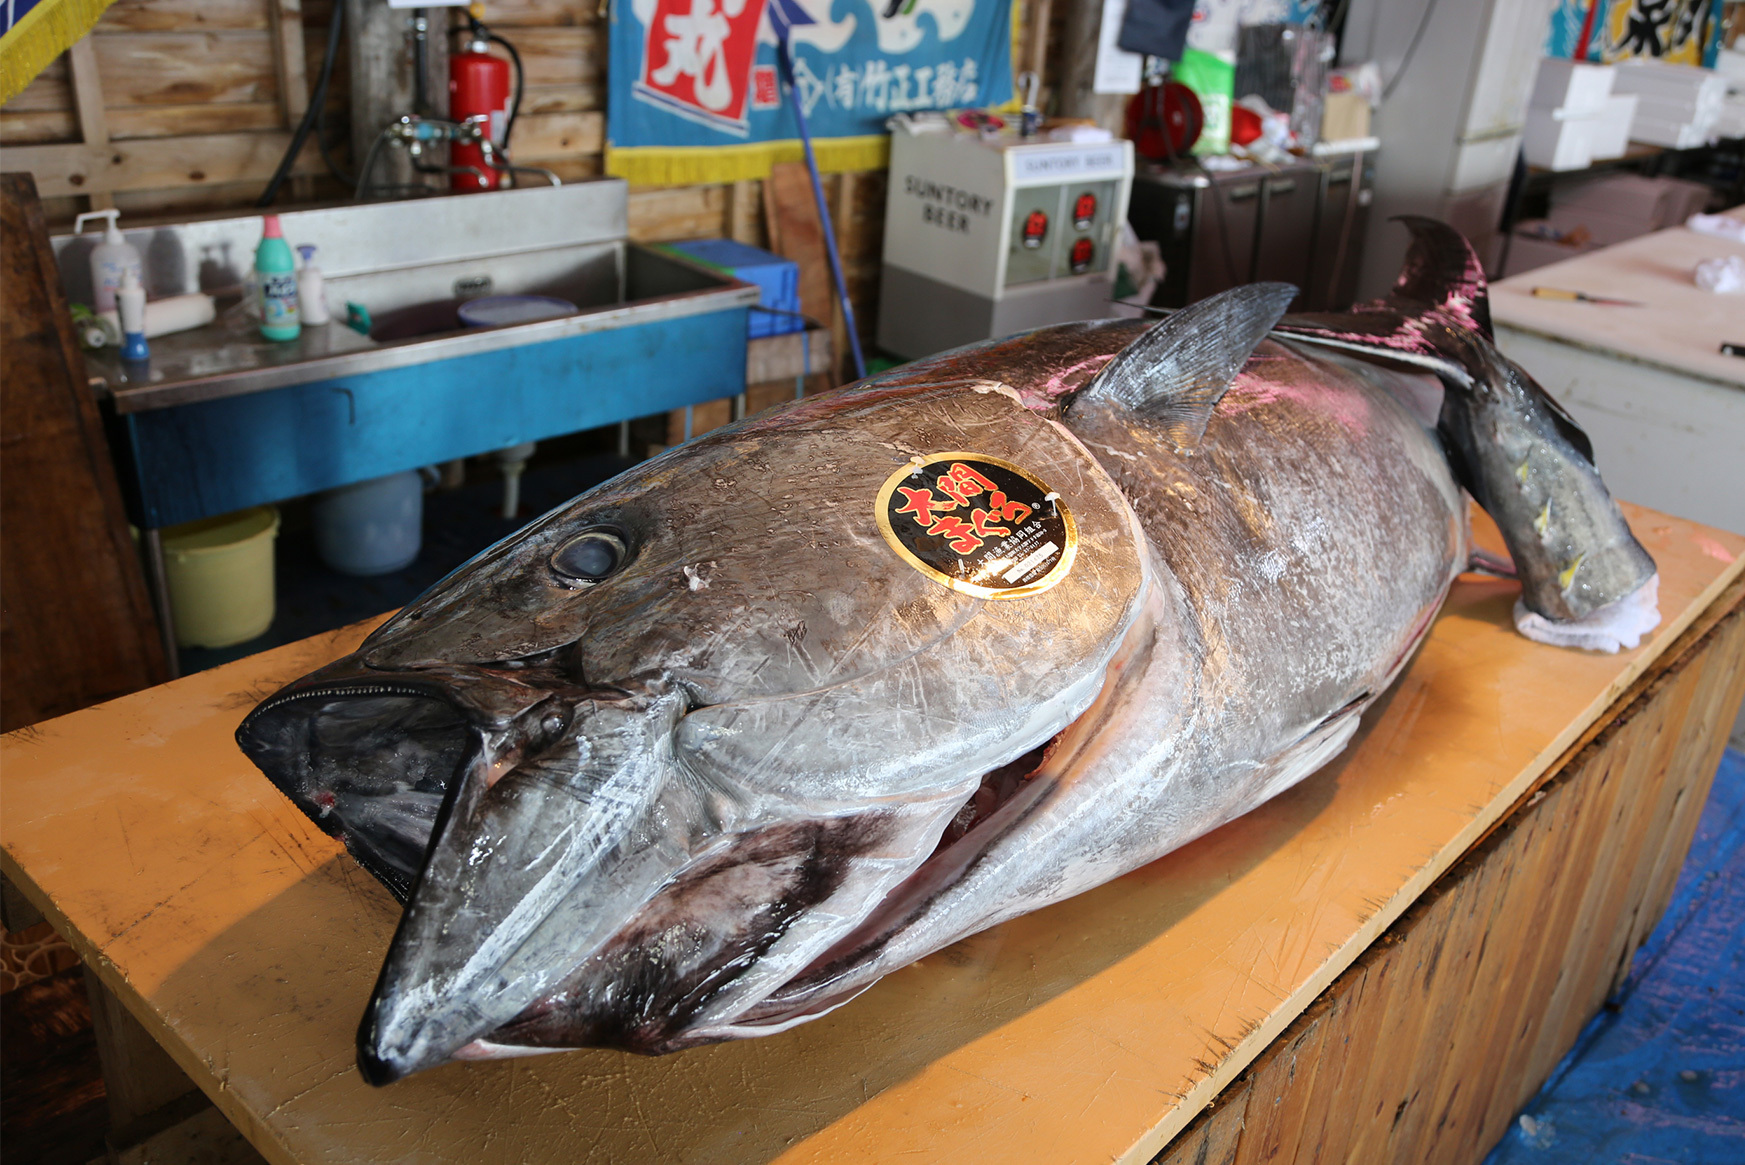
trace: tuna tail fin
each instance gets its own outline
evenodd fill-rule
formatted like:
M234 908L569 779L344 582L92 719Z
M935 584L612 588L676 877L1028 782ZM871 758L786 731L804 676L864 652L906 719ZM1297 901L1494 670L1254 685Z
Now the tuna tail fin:
M1180 450L1191 450L1203 435L1212 412L1249 356L1277 323L1298 290L1287 283L1263 283L1239 287L1214 295L1171 314L1117 354L1073 400L1105 400L1159 421Z
M1403 223L1413 236L1399 276L1386 304L1406 316L1415 316L1428 307L1440 309L1490 340L1494 340L1488 297L1488 286L1482 264L1467 239L1450 225L1424 216L1398 216L1394 220Z

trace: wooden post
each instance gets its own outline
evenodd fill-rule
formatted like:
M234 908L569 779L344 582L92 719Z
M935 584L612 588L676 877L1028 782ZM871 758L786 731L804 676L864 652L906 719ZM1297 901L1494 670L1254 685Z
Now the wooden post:
M294 130L306 111L310 97L306 72L301 0L270 0L268 11L273 41L273 54L284 128Z
M760 241L760 220L763 208L760 184L757 180L741 180L731 184L728 191L728 211L729 237L736 241L757 246Z
M1091 119L1112 132L1120 133L1127 98L1121 95L1097 95L1094 91L1094 77L1101 23L1101 0L1071 0L1067 16L1059 93L1060 116Z
M0 464L0 624L0 729L11 730L155 684L167 678L165 659L135 547L128 535L121 496L94 394L90 392L34 184L29 174L0 175L0 347L5 353L5 373L0 378L0 429L7 436Z
M390 8L379 0L345 0L349 57L352 149L360 169L381 131L403 115L414 112L415 93L412 44L412 16L410 10ZM446 113L447 27L445 10L439 10L429 20L426 78L428 97L436 113ZM415 173L404 150L383 148L369 177L371 186L402 186L428 181Z
M272 39L272 47L283 129L294 131L307 110L310 96L306 69L301 0L268 0L268 13ZM291 180L294 199L306 202L313 194L311 178L299 175Z
M102 90L91 36L87 34L72 45L68 52L68 62L81 140L85 145L102 149L108 146L110 140ZM108 191L95 191L88 196L89 210L109 209L115 205L113 197Z

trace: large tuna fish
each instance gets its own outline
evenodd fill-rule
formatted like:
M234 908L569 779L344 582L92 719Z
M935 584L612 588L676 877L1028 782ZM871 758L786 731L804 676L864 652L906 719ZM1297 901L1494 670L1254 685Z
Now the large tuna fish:
M267 699L238 731L247 755L407 904L358 1036L361 1071L378 1084L450 1060L591 1045L653 1053L782 1030L839 1006L888 972L959 938L1116 877L1257 806L1333 757L1408 660L1469 557L1462 482L1501 523L1525 583L1523 624L1615 649L1652 625L1654 568L1597 479L1578 429L1486 340L1482 279L1458 235L1420 220L1409 269L1392 299L1356 314L1278 322L1292 289L1264 284L1213 297L1154 326L1112 321L1055 327L949 354L719 430L598 486L470 562L376 631L357 651Z

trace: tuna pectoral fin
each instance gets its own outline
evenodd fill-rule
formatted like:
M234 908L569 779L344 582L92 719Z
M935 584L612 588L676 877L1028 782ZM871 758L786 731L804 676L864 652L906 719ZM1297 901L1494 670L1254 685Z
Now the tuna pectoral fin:
M1211 413L1255 348L1275 326L1298 291L1287 283L1263 283L1240 287L1215 295L1177 311L1142 335L1107 364L1076 399L1106 399L1159 421L1180 450L1192 449L1203 435Z
M1470 551L1467 569L1474 572L1505 578L1518 578L1518 571L1512 559L1506 554L1498 554L1476 546Z

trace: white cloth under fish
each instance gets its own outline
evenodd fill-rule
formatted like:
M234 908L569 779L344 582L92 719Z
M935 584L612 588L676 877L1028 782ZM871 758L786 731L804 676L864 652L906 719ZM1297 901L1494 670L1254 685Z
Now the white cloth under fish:
M1552 646L1576 648L1615 654L1620 650L1637 647L1643 636L1660 624L1657 600L1658 573L1634 592L1578 620L1555 623L1529 610L1520 598L1514 606L1514 620L1517 630L1529 639Z
M1735 255L1702 260L1698 263L1693 274L1693 281L1704 290L1717 293L1745 293L1745 258Z
M1687 219L1685 224L1688 229L1707 235L1745 244L1745 221L1722 214L1696 214Z

